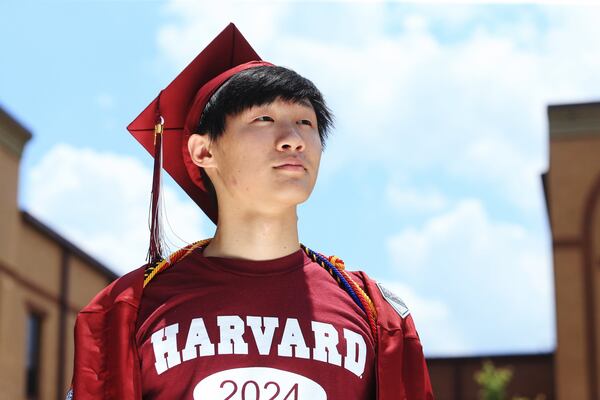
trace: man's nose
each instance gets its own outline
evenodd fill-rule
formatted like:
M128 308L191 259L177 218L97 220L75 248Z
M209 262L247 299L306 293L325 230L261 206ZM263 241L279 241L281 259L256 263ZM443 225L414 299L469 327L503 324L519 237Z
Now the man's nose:
M297 151L303 151L305 146L304 139L301 134L295 122L288 122L280 124L282 125L279 130L279 135L277 145L278 150L286 150L293 149Z

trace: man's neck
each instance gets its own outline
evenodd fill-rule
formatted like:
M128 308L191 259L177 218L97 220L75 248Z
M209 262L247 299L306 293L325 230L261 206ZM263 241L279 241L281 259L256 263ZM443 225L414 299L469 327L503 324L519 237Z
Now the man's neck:
M219 214L219 222L213 239L203 252L204 256L208 256L257 260L268 260L283 257L296 251L300 248L298 238L297 215L295 207L280 215L262 215L234 214Z

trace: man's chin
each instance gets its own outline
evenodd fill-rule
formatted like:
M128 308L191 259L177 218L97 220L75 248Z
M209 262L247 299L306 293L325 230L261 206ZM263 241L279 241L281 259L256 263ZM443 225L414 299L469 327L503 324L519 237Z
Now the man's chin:
M274 203L276 203L278 208L282 208L283 209L287 208L294 207L305 202L309 199L311 193L306 193L306 191L300 192L294 191L296 192L291 191L286 193L279 192L277 198Z

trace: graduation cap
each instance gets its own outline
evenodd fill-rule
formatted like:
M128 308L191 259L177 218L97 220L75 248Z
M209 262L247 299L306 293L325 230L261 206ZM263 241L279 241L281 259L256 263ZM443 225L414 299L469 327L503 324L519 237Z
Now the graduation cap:
M208 101L218 88L236 73L249 68L271 64L261 59L232 22L152 101L126 128L135 138L154 158L152 190L152 199L150 209L150 246L147 260L152 263L162 259L162 252L159 210L160 184L160 175L162 166L183 189L201 208L216 225L218 218L218 209L215 195L210 189L198 166L192 162L187 146L188 138L196 129L203 111Z

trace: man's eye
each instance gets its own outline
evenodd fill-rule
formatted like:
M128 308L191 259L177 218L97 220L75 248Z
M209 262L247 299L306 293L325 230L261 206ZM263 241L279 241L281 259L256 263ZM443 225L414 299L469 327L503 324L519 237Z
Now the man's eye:
M310 126L312 126L312 122L309 120L304 119L299 121L300 124L304 124Z
M269 121L273 122L274 120L274 119L268 116L259 116L261 117L257 117L256 120L261 121Z

